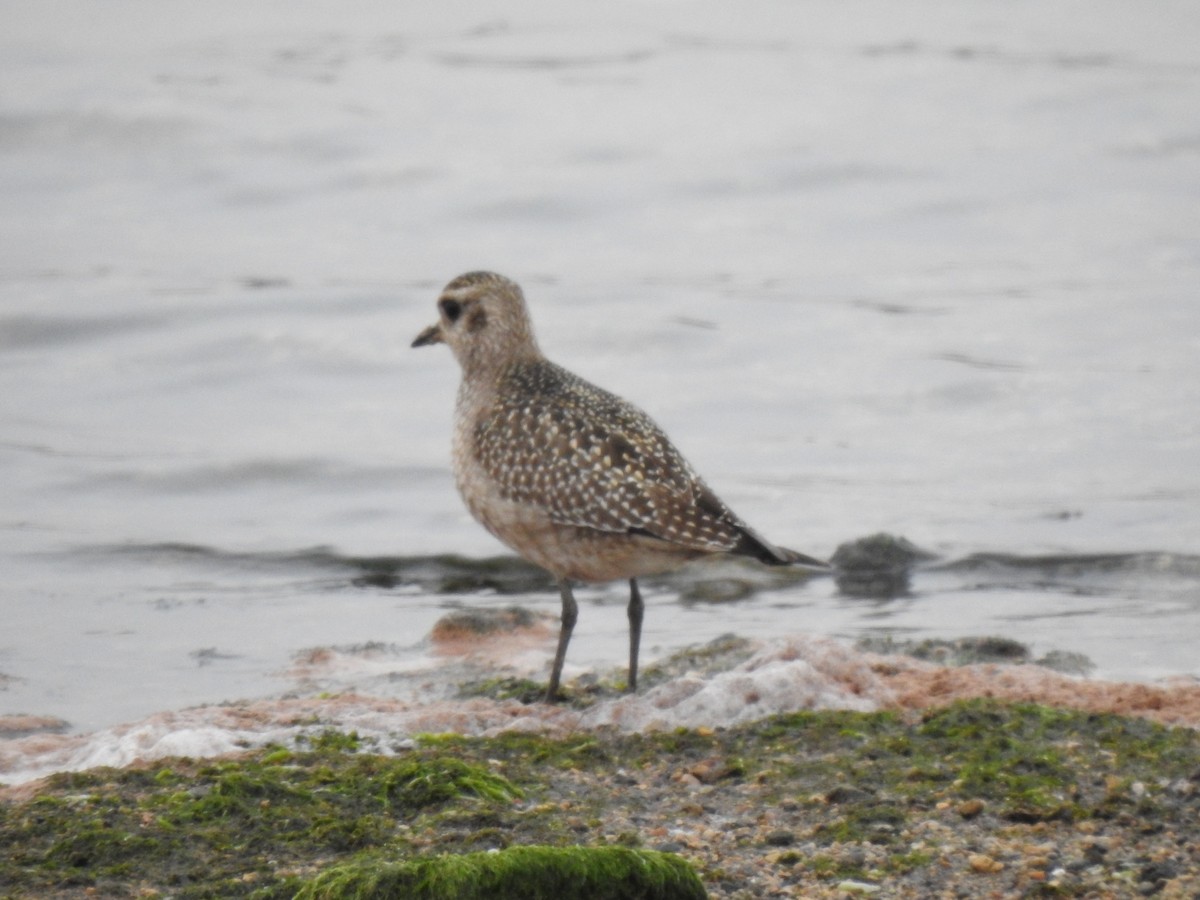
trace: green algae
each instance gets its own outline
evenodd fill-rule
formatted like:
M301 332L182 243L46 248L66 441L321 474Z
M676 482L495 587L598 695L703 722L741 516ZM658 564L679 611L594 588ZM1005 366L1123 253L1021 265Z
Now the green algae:
M511 900L703 900L708 895L696 873L679 856L617 847L598 848L522 846L497 852L443 855L396 863L365 860L329 868L303 887L296 896L299 900L479 900L502 897Z
M270 863L279 855L301 859L356 851L396 840L397 823L449 804L508 804L521 796L521 790L483 765L434 754L398 758L352 754L340 749L354 742L324 739L318 752L294 752L275 747L213 764L174 759L151 769L100 769L49 778L46 792L29 803L6 809L0 828L0 887L27 884L43 888L82 885L102 887L140 872L156 871L161 884L182 896L236 896L246 893L244 886L273 878L278 868Z
M356 731L342 732L335 729L327 729L314 735L302 735L296 739L299 746L306 746L315 752L348 752L353 753L362 749L362 740ZM283 748L276 752L285 754L290 752Z
M937 840L914 850L908 843L914 829L970 803L973 825L990 829L1143 819L1186 834L1199 826L1197 806L1170 786L1192 782L1200 771L1198 733L1120 717L982 700L957 703L913 718L894 713L801 712L733 728L626 734L603 730L554 739L515 732L486 739L427 734L398 757L370 753L354 733L323 732L290 747L272 746L224 760L167 759L141 768L101 769L53 776L29 799L0 803L0 897L160 894L176 897L291 897L301 890L361 890L371 877L397 879L457 864L482 850L494 857L522 847L663 850L656 826L703 814L678 782L682 774L701 782L707 797L786 813L805 836L805 852L792 845L784 854L748 837L745 842L807 879L884 878L931 868ZM889 863L866 870L843 851L854 845L887 847ZM724 884L721 868L698 860L703 881Z

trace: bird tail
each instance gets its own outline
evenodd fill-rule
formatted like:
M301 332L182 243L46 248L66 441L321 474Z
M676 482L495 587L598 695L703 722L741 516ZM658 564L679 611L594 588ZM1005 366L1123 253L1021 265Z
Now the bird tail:
M748 527L742 526L740 539L731 552L738 555L750 556L768 565L798 565L806 567L826 570L830 568L828 563L802 553L772 544Z

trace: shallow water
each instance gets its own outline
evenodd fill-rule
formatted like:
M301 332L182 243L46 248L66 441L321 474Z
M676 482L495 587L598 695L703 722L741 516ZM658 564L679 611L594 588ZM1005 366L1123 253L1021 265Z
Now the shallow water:
M84 731L183 706L297 690L292 662L308 648L384 643L387 663L360 683L382 691L389 671L440 671L425 637L454 604L510 604L509 595L435 592L418 578L390 588L356 585L365 558L504 552L462 510L447 469L456 366L444 349L410 351L441 284L467 268L493 267L523 282L547 354L647 408L730 505L773 540L816 555L878 530L902 535L941 556L895 601L844 597L829 578L778 586L729 603L683 602L671 582L651 588L644 652L653 657L721 633L940 636L997 634L1091 658L1097 676L1128 679L1200 674L1193 647L1200 632L1200 200L1196 7L1098 4L1085 19L1030 3L930 5L759 3L735 16L718 4L631 4L568 12L548 4L500 19L473 2L395 13L388 4L362 3L353 18L321 5L277 4L164 11L157 4L57 2L12 12L0 41L0 565L0 712L56 716ZM587 588L570 662L575 672L621 664L625 637L621 586ZM553 615L557 597L544 589L515 599ZM549 642L511 661L538 674ZM983 552L1003 557L992 567L964 561Z

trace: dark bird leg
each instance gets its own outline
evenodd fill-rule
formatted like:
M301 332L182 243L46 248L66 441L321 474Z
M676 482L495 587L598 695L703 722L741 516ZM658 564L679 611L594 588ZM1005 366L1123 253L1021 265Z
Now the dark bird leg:
M558 643L546 697L547 702L553 702L558 695L561 673L565 660L567 649L578 615L578 609L569 581L563 578L559 583L562 605L560 631Z
M637 690L638 660L641 630L643 620L644 604L635 578L631 578L629 582L630 586L630 598L627 610L630 627L630 648L629 671L627 689L631 694Z

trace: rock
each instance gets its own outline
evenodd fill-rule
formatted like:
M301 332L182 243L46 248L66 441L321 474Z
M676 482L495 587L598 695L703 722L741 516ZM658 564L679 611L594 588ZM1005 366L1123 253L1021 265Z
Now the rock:
M971 854L968 859L968 863L971 869L976 872L982 874L993 874L1004 870L1004 864L985 854Z
M981 799L970 799L958 805L956 812L964 819L972 819L981 814L985 808L986 804Z
M848 596L868 598L891 598L908 594L909 573L917 562L935 558L934 554L920 549L905 538L880 533L840 545L830 559L837 571L835 577L839 590Z

